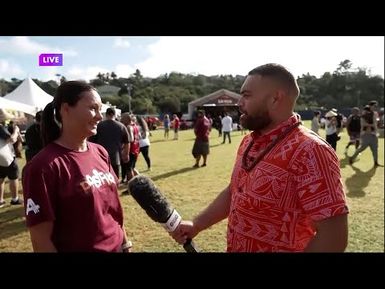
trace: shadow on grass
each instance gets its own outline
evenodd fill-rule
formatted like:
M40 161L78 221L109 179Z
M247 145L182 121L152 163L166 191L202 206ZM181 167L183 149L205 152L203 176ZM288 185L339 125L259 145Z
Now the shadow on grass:
M340 159L340 167L341 169L347 167L345 166L349 165L349 156L346 154L344 154L344 158L342 159Z
M371 168L369 171L365 172L362 171L353 165L351 166L355 173L355 174L345 180L345 183L348 190L347 196L353 198L360 198L365 196L365 192L363 191L368 185L371 179L375 174L376 170L376 167Z
M0 239L4 239L10 237L11 237L27 230L26 224L24 218L23 220L24 214L24 210L23 206L19 206L21 207L14 208L7 210L1 211L3 209L0 209L0 235ZM17 219L20 219L17 221L13 221Z
M159 175L152 177L151 176L151 180L155 182L155 181L179 174L193 170L195 170L199 168L191 167L187 167L178 170L172 171ZM119 184L119 186L118 190L122 192L121 193L122 195L126 195L129 194L127 188L127 184Z
M151 143L155 143L162 142L170 141L170 139L159 139L157 140L150 140Z
M211 148L224 145L223 143L218 143L216 144L208 146Z
M159 175L155 176L151 178L153 181L157 181L157 180L166 178L179 174L187 172L192 170L196 170L197 168L190 167L186 167L181 169L173 171L172 171Z

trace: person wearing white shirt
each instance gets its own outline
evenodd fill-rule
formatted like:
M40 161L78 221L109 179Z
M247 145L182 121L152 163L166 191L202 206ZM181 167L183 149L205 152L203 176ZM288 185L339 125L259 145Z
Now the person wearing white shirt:
M223 138L223 142L222 142L224 145L226 138L227 135L228 137L229 143L231 143L231 139L230 132L232 131L233 123L232 118L227 114L229 113L225 112L225 117L222 118L222 126Z

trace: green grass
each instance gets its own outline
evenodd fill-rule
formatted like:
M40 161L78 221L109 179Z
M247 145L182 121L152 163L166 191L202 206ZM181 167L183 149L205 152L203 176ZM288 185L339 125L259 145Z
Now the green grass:
M216 129L212 131L210 138L211 151L208 160L208 167L192 169L194 162L191 152L194 138L192 130L181 131L179 141L163 141L163 130L152 131L150 154L154 169L150 172L144 171L146 167L143 157L139 156L137 168L145 174L151 177L159 188L183 217L189 219L206 207L229 182L237 148L242 137L239 132L232 132L232 144L222 145ZM345 131L341 134L342 138L337 145L337 154L341 161L341 170L348 203L350 209L349 220L349 244L346 252L384 252L384 168L380 167L374 170L372 156L369 148L361 154L358 161L352 166L348 165L348 161L344 154L344 148L349 138ZM133 242L135 252L184 252L183 248L175 242L161 226L150 219L131 196L121 196L121 200L124 211L125 224L129 237ZM7 205L0 209L0 252L27 252L32 250L28 233L25 226L25 221L22 208L9 205L10 195L6 194ZM226 229L227 221L225 220L198 234L194 241L202 252L224 252L226 248ZM379 141L379 163L384 164L384 140L382 137ZM354 147L350 146L349 156L353 153ZM20 167L24 166L24 160L20 160ZM320 134L324 137L325 131L321 129ZM305 122L306 127L310 126L309 122ZM120 187L120 192L126 188Z

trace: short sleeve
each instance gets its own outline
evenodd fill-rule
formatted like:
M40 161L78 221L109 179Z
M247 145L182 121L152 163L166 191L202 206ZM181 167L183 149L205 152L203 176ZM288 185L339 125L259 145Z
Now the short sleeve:
M297 156L292 168L295 170L295 175L297 187L297 191L299 202L305 213L314 221L320 221L331 217L348 213L348 209L340 173L339 161L334 151L328 144L312 143L311 145L305 146Z
M43 222L55 220L55 204L54 200L56 184L55 186L56 177L47 165L43 168L37 163L32 161L25 166L22 179L23 185L24 202L26 221L28 228Z

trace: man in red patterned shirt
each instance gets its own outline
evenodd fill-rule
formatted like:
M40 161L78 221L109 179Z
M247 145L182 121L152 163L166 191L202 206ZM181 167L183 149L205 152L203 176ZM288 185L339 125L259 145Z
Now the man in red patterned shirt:
M240 121L242 126L253 132L244 137L239 147L230 183L211 204L191 221L182 221L177 230L171 235L178 243L184 243L186 239L195 237L199 232L228 217L227 252L343 252L347 245L348 234L347 207L340 174L339 161L333 149L321 138L310 130L301 125L300 117L293 112L296 101L299 95L299 88L293 75L280 64L266 64L251 70L242 86L239 106L242 113Z

